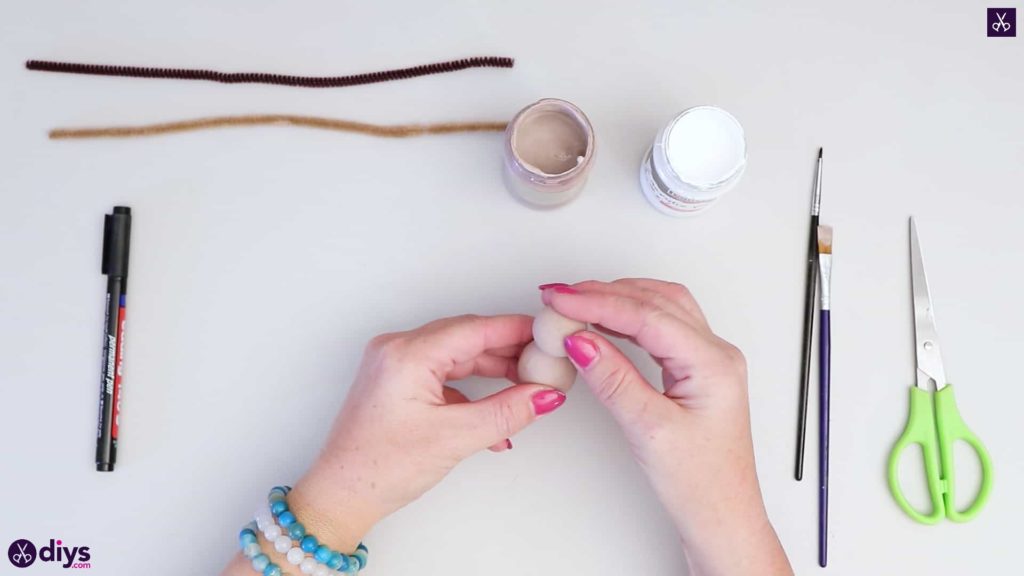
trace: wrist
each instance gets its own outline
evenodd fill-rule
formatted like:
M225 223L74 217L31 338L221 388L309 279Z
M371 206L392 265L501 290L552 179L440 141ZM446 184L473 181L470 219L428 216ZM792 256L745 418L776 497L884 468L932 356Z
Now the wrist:
M693 574L705 575L792 574L786 555L762 506L757 509L744 512L724 512L715 519L703 523L698 527L691 525L679 530Z
M356 482L347 481L333 472L330 466L318 461L297 483L287 497L289 508L303 523L308 533L315 535L320 543L342 552L351 554L381 517L367 504L366 491Z

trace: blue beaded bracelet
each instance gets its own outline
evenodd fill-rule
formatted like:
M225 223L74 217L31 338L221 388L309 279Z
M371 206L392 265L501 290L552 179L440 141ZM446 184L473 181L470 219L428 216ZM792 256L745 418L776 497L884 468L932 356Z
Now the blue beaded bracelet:
M268 504L271 514L276 518L282 532L286 532L299 546L305 552L310 553L317 562L339 572L350 574L355 574L367 565L368 549L360 542L354 554L348 555L341 552L332 550L327 546L319 543L315 536L307 534L304 527L289 509L286 498L291 489L286 486L279 486L271 489L268 495Z
M251 522L242 529L239 535L239 542L244 556L251 561L253 569L265 576L287 576L278 565L270 561L269 557L264 554L258 542L256 534L257 526L255 522Z
M368 548L360 542L354 554L348 555L331 549L318 541L316 537L307 533L304 526L289 509L286 498L291 489L287 486L278 486L271 489L267 501L267 506L258 511L256 517L257 529L263 532L265 538L272 543L277 551L286 554L289 563L299 566L303 574L311 574L315 576L340 575L355 575L367 565Z

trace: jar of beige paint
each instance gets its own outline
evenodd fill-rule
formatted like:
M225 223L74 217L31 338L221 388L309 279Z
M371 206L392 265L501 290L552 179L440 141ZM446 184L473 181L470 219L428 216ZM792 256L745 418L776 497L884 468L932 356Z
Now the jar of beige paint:
M587 117L578 107L561 99L542 99L521 110L510 122L505 132L504 181L506 186L514 195L533 206L542 207L560 206L574 199L583 188L594 157L594 131Z

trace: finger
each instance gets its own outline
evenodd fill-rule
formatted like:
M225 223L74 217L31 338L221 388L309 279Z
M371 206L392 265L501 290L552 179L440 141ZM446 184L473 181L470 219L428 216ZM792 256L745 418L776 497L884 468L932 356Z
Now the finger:
M569 293L577 291L584 291L591 293L616 294L641 300L647 298L654 305L659 305L697 327L709 330L702 314L700 317L695 316L678 303L658 294L656 300L644 295L655 293L650 290L631 283L632 279L621 279L610 283L598 281L584 281L571 286L564 284L547 284L540 287L543 292L542 299L548 306L557 286L560 290ZM636 338L608 328L599 324L593 324L591 328L607 336L626 339L636 344ZM652 279L651 283L662 283Z
M531 340L532 317L525 315L482 316L466 315L434 321L404 335L410 341L409 348L413 355L428 361L447 372L452 365L468 361L491 349L502 349L509 346L524 345Z
M710 330L702 311L684 286L656 280L628 278L610 282L594 281L586 281L575 284L570 288L579 291L595 293L615 294L648 302L652 305L660 308L699 328ZM542 295L542 299L549 298L552 291L546 295Z
M592 327L594 330L599 332L606 336L610 336L616 338L626 339L633 340L630 336L611 330L600 325L595 324Z
M706 334L700 329L646 300L641 300L615 293L563 289L554 291L548 297L549 305L565 316L594 324L630 337L639 345L656 358L680 360L685 363L708 344Z
M576 366L583 380L623 427L630 428L639 425L652 425L669 417L675 406L647 382L628 358L605 338L593 332L581 331L567 338L565 344L569 357Z
M512 345L489 349L487 353L491 355L507 357L518 357L526 343L519 343Z
M490 446L503 442L539 418L555 410L565 402L565 396L562 392L545 386L534 384L518 384L510 387L479 400L463 404L445 407L451 414L451 418L458 423L458 444L464 454L468 455Z
M507 378L514 381L515 369L517 358L496 356L486 353L468 361L454 365L447 374L447 380L459 380L471 376L477 376L487 378Z
M450 405L469 403L470 401L462 392L452 387L444 386L443 393L446 403ZM498 453L512 449L512 444L510 439L506 438L486 448L493 452Z
M647 299L652 304L663 308L666 312L673 314L686 321L695 320L687 310L677 302L647 289L618 280L611 282L602 282L595 279L573 284L570 288L578 291L605 294L615 294L641 300ZM542 294L542 300L546 297Z
M705 327L709 327L707 320L700 306L688 288L682 284L646 278L623 278L611 283L631 287L657 294L665 298L667 302L679 307L687 315L696 319Z
M510 450L514 447L510 439L506 438L506 439L502 441L488 447L487 449L492 452L499 453Z
M449 386L443 386L442 390L444 399L447 404L459 404L471 401L459 390Z

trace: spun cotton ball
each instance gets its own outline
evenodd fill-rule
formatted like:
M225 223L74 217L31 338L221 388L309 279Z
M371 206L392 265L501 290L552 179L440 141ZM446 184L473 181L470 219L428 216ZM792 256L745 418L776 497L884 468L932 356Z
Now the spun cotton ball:
M586 324L563 316L549 307L545 307L535 316L532 327L532 332L535 344L545 353L552 356L563 357L567 356L563 343L565 338L586 328Z
M535 342L531 342L523 350L518 361L518 374L521 381L546 385L567 392L575 382L576 374L576 368L567 357L556 357L546 354Z

